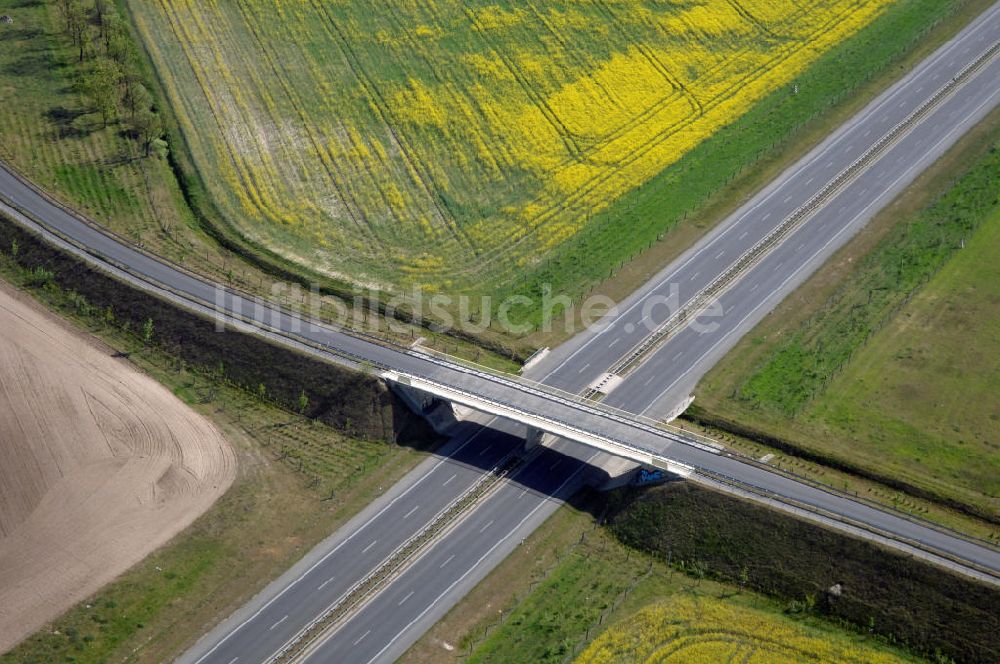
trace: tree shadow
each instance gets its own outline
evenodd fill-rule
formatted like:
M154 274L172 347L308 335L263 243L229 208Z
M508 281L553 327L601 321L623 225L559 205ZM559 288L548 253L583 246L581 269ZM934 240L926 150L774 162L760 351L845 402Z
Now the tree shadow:
M44 113L45 118L55 125L56 135L60 138L82 138L90 135L95 127L91 123L83 124L76 122L79 118L87 115L90 111L86 109L70 109L63 106L55 106Z
M102 158L94 161L94 165L113 169L131 164L139 161L143 158L140 155L123 152L119 152L114 155Z
M7 64L4 68L4 73L12 76L53 79L55 71L66 65L53 59L48 49L33 52L28 52L17 59Z
M41 28L30 26L24 27L0 27L0 42L7 41L28 41L36 38L46 33Z
M57 124L71 124L78 118L85 115L89 112L84 109L69 109L62 106L58 106L50 109L45 113L45 117L50 121Z

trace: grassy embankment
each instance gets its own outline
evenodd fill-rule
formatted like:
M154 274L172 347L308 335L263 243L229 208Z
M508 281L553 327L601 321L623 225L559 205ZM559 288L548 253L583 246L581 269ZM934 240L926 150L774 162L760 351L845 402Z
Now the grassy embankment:
M607 496L591 496L577 507L562 508L410 650L402 661L409 664L456 659L481 662L570 662L590 645L613 639L621 648L615 661L631 661L648 644L673 639L679 629L686 635L724 632L729 649L723 654L717 639L710 639L715 662L739 647L741 655L786 656L788 661L867 661L883 657L916 662L916 652L955 658L959 661L979 661L996 646L995 592L918 562L771 511L693 486L675 484L638 493L626 491ZM631 631L646 611L670 615L669 624L649 625L642 635ZM608 526L594 526L593 512L609 518ZM826 590L839 581L842 595L833 598ZM768 630L775 639L766 645L755 640ZM757 624L761 631L748 634L747 621ZM806 647L784 649L796 642Z
M850 38L830 49L794 80L799 92L792 94L792 86L784 86L767 96L733 123L722 128L649 181L623 195L606 210L594 216L587 228L557 251L529 278L534 284L550 283L571 293L592 292L620 301L655 275L706 232L813 147L902 75L991 5L988 1L933 2L904 0L891 6L884 14ZM557 334L532 334L526 340L537 346L553 345L561 339ZM613 246L615 253L599 261L590 254Z
M559 289L580 295L607 277L606 261L614 276L596 289L620 299L699 236L705 228L774 175L900 73L988 5L985 0L969 0L946 3L904 0L855 36L832 49L797 78L800 88L795 96L785 86L766 97L735 125L724 127L703 144L592 219L586 233L565 244L518 289L535 294L538 284L549 280ZM121 134L117 120L105 129L78 89L74 52L62 33L55 5L20 5L10 0L0 0L0 9L14 16L16 23L0 35L12 47L0 55L0 88L18 92L20 103L10 109L13 121L0 128L0 154L70 205L86 209L101 222L157 252L207 274L255 292L270 293L274 277L295 282L319 281L327 292L344 292L344 285L317 275L260 247L242 245L220 217L203 181L217 177L208 172L198 175L179 125L186 117L163 103L157 105L167 127L173 175L161 159L135 159L135 147ZM556 343L564 334L535 334L515 341L504 337L494 328L476 336L476 342L500 354L522 358L534 347ZM423 328L403 337L423 335L437 348L507 369L515 365L473 347L467 339L444 338ZM615 255L593 260L593 247L613 247ZM161 100L167 95L152 74L146 79ZM359 326L371 329L378 316L366 316ZM288 305L297 306L298 298L278 294ZM624 223L631 232L619 232Z
M141 59L136 65L152 95L169 141L169 159L145 154L141 143L128 135L131 128L124 105L105 125L81 81L94 64L91 54L81 64L56 2L23 3L16 0L0 0L0 12L12 16L15 24L0 26L0 97L18 101L6 105L0 129L0 157L54 197L142 247L221 282L275 299L290 307L317 310L301 294L284 288L285 282L302 285L302 291L308 294L310 278L283 265L280 269L223 243L206 216L213 214L196 180L185 173L184 143L178 136L172 110L157 100L156 82ZM403 342L422 335L430 347L467 357L506 371L516 368L509 350L495 343L492 352L459 338L442 336L425 328L415 328L393 335ZM389 335L385 323L375 312L358 310L346 324L374 333ZM326 297L318 310L327 319L336 319L336 310ZM88 40L98 39L99 30L91 14Z
M309 253L307 262L334 270L337 261L362 259L366 252L341 252L329 261L315 244L291 236L313 237L317 227L302 220L326 214L314 209L295 223L262 223L272 217L279 219L309 196L287 197L288 189L326 190L345 179L359 211L369 211L373 234L392 245L419 227L421 205L415 205L397 225L382 217L386 200L398 203L391 174L408 158L429 172L430 200L443 200L473 225L512 201L465 201L489 194L488 186L448 188L447 183L478 174L478 156L466 167L455 166L462 149L448 150L448 145L482 146L484 153L502 153L499 133L521 131L523 120L483 128L474 123L436 127L434 117L463 117L463 90L473 96L490 92L467 90L483 40L503 58L523 64L535 56L524 37L535 31L572 34L572 21L546 22L547 11L526 11L487 30L435 28L454 9L447 1L409 20L393 14L360 17L351 6L337 7L332 18L312 5L298 14L276 15L268 3L249 3L176 15L172 4L130 6L172 100L182 99L191 116L179 119L200 168L232 156L246 167L229 174L243 183L250 173L259 193L250 204L253 214L234 214L249 202L238 195L246 186L221 192L216 181L207 197L228 211L230 221L260 242L268 232L292 254ZM638 285L651 270L695 239L707 223L762 183L760 173L774 174L807 144L817 140L913 61L950 35L989 3L905 0L795 76L798 95L787 84L762 99L738 123L721 129L666 170L643 172L577 216L590 219L578 233L553 251L531 249L529 262L502 261L503 269L516 269L519 277L508 288L496 274L485 280L491 293L537 295L542 283L551 283L556 291L581 296L653 244L655 248L605 288L619 297ZM582 72L581 82L597 81L603 46L593 50L593 35L568 42L551 41L551 48L567 50L566 72ZM240 56L228 49L209 63L204 52L187 48L203 39L202 26L209 19L238 41ZM225 98L208 110L199 96L199 78L211 74L214 80L242 81L240 98ZM633 26L630 10L620 8L599 18L619 42L642 41L645 28ZM443 260L438 250L407 274L433 283L435 269L467 271L489 261ZM390 182L370 181L363 167L332 173L326 161L339 155L345 164L362 163L365 153L377 164L388 154L398 155L380 175ZM326 120L314 112L323 99L341 109L331 143L316 147L311 132ZM396 270L419 254L423 241L405 243L405 260L380 260L353 275ZM505 181L493 192L498 196L523 196L533 188L512 186L505 178L532 178L531 169L510 168L496 175ZM535 95L544 98L555 83L529 67L526 82L498 81L496 90L533 83ZM387 51L398 61L387 70L369 67L372 54ZM430 72L439 52L469 57L449 57L456 70ZM522 347L551 345L558 337L536 335L520 340ZM235 114L243 128L230 130L212 114ZM418 93L429 80L446 88L429 98ZM406 149L379 150L379 141L397 141L398 131ZM255 146L263 140L278 147L264 160ZM506 222L489 226L486 243L502 235ZM409 111L440 103L441 114L428 112L417 118ZM240 134L232 140L211 139L218 127ZM468 131L489 141L457 141L455 134ZM291 69L291 63L316 61L330 66ZM341 80L365 82L356 96ZM716 48L745 48L754 40L738 44L716 42ZM302 89L317 89L324 93L302 98ZM313 40L289 39L291 33L314 36ZM425 154L444 155L439 165ZM372 131L350 132L357 123ZM537 320L538 310L519 312ZM375 94L372 105L358 101ZM337 54L347 52L348 68ZM570 204L558 212L575 214ZM594 213L616 198L606 212ZM494 338L489 329L480 339Z
M1000 114L994 113L966 142L911 190L917 200L890 208L745 339L705 378L698 390L694 419L744 434L760 443L880 482L909 496L927 499L986 520L995 526L1000 520L1000 466L997 461L1000 375L995 356L1000 299L995 261L1000 222L995 183L1000 176L1000 152L997 141ZM908 501L898 492L891 500Z
M371 380L236 336L214 333L210 322L199 326L189 316L94 273L44 247L3 221L0 225L0 277L20 287L103 342L174 391L180 398L213 421L238 450L239 474L231 489L194 525L110 585L7 654L0 661L21 662L166 661L249 598L423 458L420 450L434 439L392 407ZM381 443L395 434L408 446ZM80 284L88 294L67 289L67 284ZM150 340L146 340L146 320L152 320ZM188 355L182 348L202 348ZM197 337L206 343L185 343Z
M785 601L788 614L812 613L851 625L858 630L877 635L931 657L943 656L962 662L990 661L1000 645L1000 619L995 610L1000 591L900 553L798 519L791 516L692 485L677 483L644 491L622 491L610 497L610 528L623 543L678 562L682 568L743 585Z

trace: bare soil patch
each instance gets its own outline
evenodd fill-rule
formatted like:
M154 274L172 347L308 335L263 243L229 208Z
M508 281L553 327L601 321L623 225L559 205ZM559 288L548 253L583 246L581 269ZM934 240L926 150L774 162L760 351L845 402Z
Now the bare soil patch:
M6 285L0 284L0 653L97 590L164 543L212 505L226 491L236 475L236 456L228 443L211 423L182 403L171 392L102 345L81 334Z

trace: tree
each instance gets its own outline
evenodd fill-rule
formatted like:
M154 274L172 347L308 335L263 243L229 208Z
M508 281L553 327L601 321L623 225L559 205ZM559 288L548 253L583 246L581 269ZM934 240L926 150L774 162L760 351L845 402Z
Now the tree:
M160 116L149 108L138 109L132 121L132 126L137 138L143 146L144 152L148 156L154 140L158 139L162 132L162 125Z
M71 33L71 24L72 26L71 16L76 12L79 7L79 0L60 0L59 5L60 11L66 24L66 29L67 33Z
M143 327L143 339L146 344L150 343L152 339L154 332L154 323L151 317L145 323Z
M131 56L135 49L124 21L115 13L109 13L102 25L102 34L107 55L123 65Z
M169 147L167 141L162 138L154 138L150 144L152 153L162 159L166 159L169 153Z
M300 414L304 414L308 406L309 402L308 397L303 389L300 394L298 400L298 409Z
M118 97L118 83L120 72L115 62L103 57L98 59L84 76L83 85L86 94L97 111L101 114L104 126L108 125L109 121L113 118L117 109Z
M106 36L106 28L110 18L117 17L113 4L108 0L95 0L94 5L94 13L101 31L101 36Z
M66 31L73 41L79 48L79 61L83 62L85 53L85 46L87 41L87 16L83 6L80 0L61 0L60 6L66 25Z
M137 66L130 64L124 64L121 76L122 98L129 112L129 117L134 118L139 109L149 109L153 107L153 98L142 82L142 77Z

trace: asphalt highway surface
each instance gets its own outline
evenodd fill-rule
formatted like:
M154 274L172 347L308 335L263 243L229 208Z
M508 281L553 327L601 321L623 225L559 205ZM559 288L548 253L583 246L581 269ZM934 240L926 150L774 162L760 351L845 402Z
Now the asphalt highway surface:
M721 312L711 333L685 329L657 350L604 400L607 404L637 413L660 413L686 396L698 378L744 333L967 130L1000 102L1000 63L994 58L721 297ZM622 314L602 330L585 332L548 356L530 376L569 392L581 391L661 322L667 308L645 304L667 296L675 283L682 302L699 290L967 65L1000 39L1000 10L996 5L801 160L624 304ZM265 662L390 554L521 443L522 427L483 418L465 424L439 458L429 459L186 653L181 662ZM533 459L308 654L311 662L392 661L582 484L601 473L587 462L594 453L562 440ZM675 460L862 523L900 538L1000 572L1000 554L995 550L744 463L642 429L600 413L435 360L307 322L228 292L222 302L226 314L264 325L272 339L322 354L327 347L334 361L370 361L421 376L663 454ZM195 307L218 316L207 303L220 303L218 287L116 240L47 200L7 171L0 171L0 192L6 200L96 259L116 266L122 277Z

